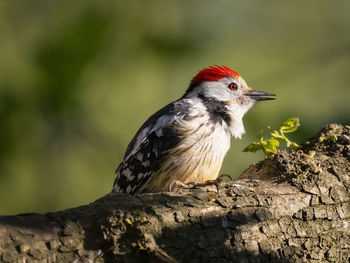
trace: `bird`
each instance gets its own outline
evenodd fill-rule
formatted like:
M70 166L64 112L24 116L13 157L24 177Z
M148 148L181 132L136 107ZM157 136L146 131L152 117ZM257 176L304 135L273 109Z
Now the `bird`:
M276 95L271 93L257 91L249 87L241 76L236 72L225 66L214 65L203 69L192 78L189 86L182 97L165 106L149 117L137 132L127 147L123 160L116 169L116 176L113 186L112 192L119 192L131 194L166 191L171 183L177 182L182 185L193 183L203 183L217 179L225 156L230 147L231 136L240 139L245 132L242 117L256 102L261 101L273 100Z

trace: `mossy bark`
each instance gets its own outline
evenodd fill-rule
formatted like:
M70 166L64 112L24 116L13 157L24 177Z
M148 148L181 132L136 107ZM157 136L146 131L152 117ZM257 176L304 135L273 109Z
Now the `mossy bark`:
M277 153L273 159L263 161L248 168L238 180L222 184L219 195L203 190L138 195L110 194L88 205L55 213L23 215L0 217L0 258L2 262L341 262L350 260L350 126L328 125L318 135L308 141L299 149L290 153L284 151Z

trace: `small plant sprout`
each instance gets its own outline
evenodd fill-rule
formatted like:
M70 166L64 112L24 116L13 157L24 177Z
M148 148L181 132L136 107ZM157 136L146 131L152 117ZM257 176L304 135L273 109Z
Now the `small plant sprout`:
M263 134L263 130L260 131L258 137L258 141L250 144L242 151L247 152L255 152L259 150L263 151L265 155L265 158L273 158L274 154L278 152L278 148L280 145L280 141L285 141L287 149L288 147L296 148L300 146L294 142L290 141L285 135L287 133L291 133L296 131L300 125L299 118L295 117L296 118L290 118L283 122L280 126L279 130L274 130L270 133L272 137L264 141Z

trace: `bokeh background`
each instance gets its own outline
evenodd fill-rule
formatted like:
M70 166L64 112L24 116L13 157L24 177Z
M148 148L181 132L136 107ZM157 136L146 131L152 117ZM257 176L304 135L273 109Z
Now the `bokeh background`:
M242 149L254 139L259 129L269 126L276 128L288 117L299 116L302 125L293 138L298 143L313 135L324 125L330 123L349 124L350 100L350 1L327 0L295 1L264 1L256 0L234 1L172 0L124 1L61 0L47 1L4 0L0 5L0 214L53 211L89 203L109 192L114 179L114 171L120 161L129 142L137 130L150 114L183 94L191 79L201 68L211 65L225 65L239 72L253 88L278 94L278 101L258 103L245 117L246 134L242 140L232 140L231 149L225 160L222 171L236 177L251 163L264 158L262 153L243 153Z

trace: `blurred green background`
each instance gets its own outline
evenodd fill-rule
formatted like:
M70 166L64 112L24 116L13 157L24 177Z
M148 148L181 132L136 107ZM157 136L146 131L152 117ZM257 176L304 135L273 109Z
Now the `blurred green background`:
M234 1L202 1L198 0L176 1L114 1L66 0L44 1L4 0L0 5L0 214L53 211L89 203L111 191L115 171L129 142L137 130L150 114L182 95L194 75L202 68L211 65L225 65L239 72L252 88L278 94L278 101L258 103L245 117L246 134L242 140L232 140L231 149L225 160L222 172L237 176L251 163L263 159L263 154L242 153L242 149L255 138L258 130L269 125L275 128L288 117L300 116L301 127L293 139L300 142L316 133L323 125L335 122L349 124L350 100L350 1L325 0L299 1L262 1L256 0Z

